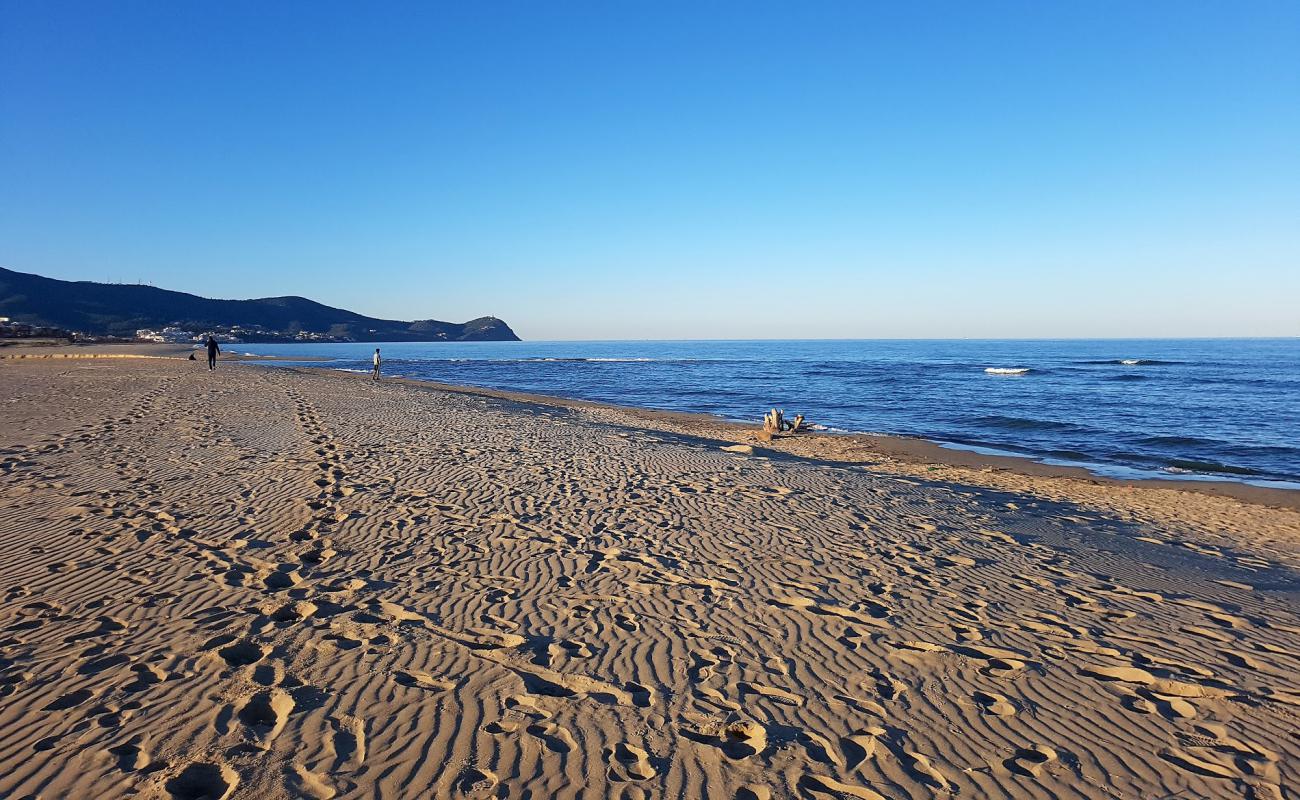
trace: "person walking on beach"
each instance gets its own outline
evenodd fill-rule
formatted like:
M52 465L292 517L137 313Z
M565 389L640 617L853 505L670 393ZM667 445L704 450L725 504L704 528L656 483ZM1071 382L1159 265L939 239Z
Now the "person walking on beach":
M209 335L206 344L208 364L210 370L215 370L215 364L217 359L217 355L221 352L217 341L214 336Z
M373 358L373 367L372 380L377 382L380 378L381 366L381 360L380 349L376 347Z

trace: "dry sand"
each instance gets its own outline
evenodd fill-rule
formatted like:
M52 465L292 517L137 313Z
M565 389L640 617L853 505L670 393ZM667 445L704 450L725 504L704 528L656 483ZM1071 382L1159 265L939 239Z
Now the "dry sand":
M879 458L797 458L789 441L751 455L723 451L736 437L688 435L690 424L597 407L563 407L335 374L165 360L5 360L0 372L0 798L463 797L898 798L1296 798L1300 708L1297 512L1232 498Z

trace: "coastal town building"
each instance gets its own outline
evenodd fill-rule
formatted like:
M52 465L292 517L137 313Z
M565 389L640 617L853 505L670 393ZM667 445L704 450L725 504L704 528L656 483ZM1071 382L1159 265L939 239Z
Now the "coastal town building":
M168 326L159 330L151 329L140 329L136 331L136 338L143 341L163 343L173 343L192 342L198 340L198 335L191 331L174 326Z
M241 341L234 328L229 332L210 331L198 333L176 326L168 326L161 329L138 329L135 333L136 340L160 343L187 343L204 341L210 336L223 343L237 343Z
M0 317L0 338L72 338L73 334L66 330L56 327L35 325L13 321L10 317Z

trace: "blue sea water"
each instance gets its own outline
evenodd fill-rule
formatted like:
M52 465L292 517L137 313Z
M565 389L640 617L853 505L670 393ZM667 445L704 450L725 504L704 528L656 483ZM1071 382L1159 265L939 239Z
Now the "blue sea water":
M1078 465L1116 477L1215 478L1300 488L1300 339L1221 339L1217 340L1011 340L644 341L231 345L231 349L257 354L331 359L325 366L368 371L374 347L382 347L386 374L654 408L707 413L756 423L767 409L777 407L835 430L911 435L957 446L1030 456L1051 463Z

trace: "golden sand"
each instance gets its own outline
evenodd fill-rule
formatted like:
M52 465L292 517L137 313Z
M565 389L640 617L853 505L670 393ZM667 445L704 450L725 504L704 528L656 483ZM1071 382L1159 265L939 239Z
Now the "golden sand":
M55 360L0 362L0 797L767 798L1288 798L1300 787L1300 635L1296 511L1166 488L1134 488L884 458L798 458L798 442L727 453L743 436L586 404L550 405L330 374L170 360Z

